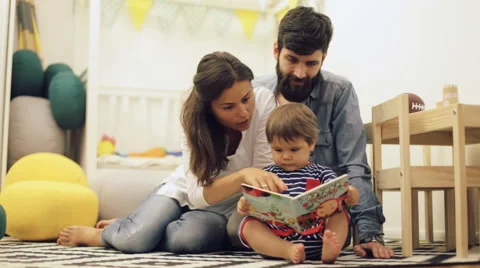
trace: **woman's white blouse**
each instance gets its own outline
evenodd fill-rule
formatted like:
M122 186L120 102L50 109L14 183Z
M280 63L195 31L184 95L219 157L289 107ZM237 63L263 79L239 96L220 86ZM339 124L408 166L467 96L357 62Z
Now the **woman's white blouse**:
M242 132L242 138L234 155L228 156L228 161L227 168L219 174L219 178L235 172L245 168L252 167L261 168L273 164L271 150L266 137L265 130L267 120L270 114L276 106L276 102L272 91L264 87L259 87L254 89L255 99L256 102L251 124L248 130ZM178 167L169 177L165 179L164 184L156 193L176 199L182 207L187 205L192 209L202 209L212 211L223 214L228 217L236 208L236 204L241 195L240 192L225 200L214 205L210 205L205 199L203 194L204 188L198 185L196 177L189 171L190 151L185 135L182 132L182 144L183 160L184 164Z

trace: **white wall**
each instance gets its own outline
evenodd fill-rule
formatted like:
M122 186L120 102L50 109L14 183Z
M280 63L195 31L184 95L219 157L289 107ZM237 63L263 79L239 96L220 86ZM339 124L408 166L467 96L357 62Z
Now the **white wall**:
M392 0L388 1L376 0L353 1L349 0L324 0L325 11L331 18L335 27L333 40L324 68L348 77L354 83L360 102L361 112L364 122L371 121L371 107L405 92L412 92L422 97L428 108L434 108L436 102L442 100L442 85L447 84L457 84L459 89L459 98L462 103L480 104L480 94L478 90L480 79L478 72L480 68L480 38L478 27L480 20L477 13L480 8L480 1L472 0ZM384 210L387 221L384 227L387 236L401 237L400 198L398 193L384 193ZM442 239L444 234L443 194L434 192L434 227L436 239ZM398 166L399 162L397 146L383 146L383 168ZM435 148L432 153L440 153L432 158L434 165L451 165L451 148ZM480 151L477 147L467 152L467 162L471 163L480 161ZM421 150L417 147L412 149L412 164L421 165ZM420 230L423 235L423 197L420 197Z
M185 20L186 16L180 9L175 20L169 29L162 29L155 16L148 16L141 32L135 29L125 6L120 11L116 21L112 28L104 28L102 32L100 68L100 83L114 85L120 84L147 88L184 90L191 86L198 62L204 54L223 50L231 53L245 63L257 74L274 71L272 49L276 26L274 17L260 16L253 36L249 41L245 37L244 30L235 14L232 20L231 26L223 36L219 36L215 31L213 25L214 16L208 12L200 27L193 32L189 31Z
M42 47L43 63L44 68L53 63L63 63L69 65L72 69L74 64L75 34L73 8L74 0L41 0L35 2L36 13Z
M175 19L168 29L163 28L155 15L149 14L141 30L135 29L125 1L112 27L103 26L101 30L100 60L100 85L155 89L185 90L191 86L196 67L201 57L208 53L219 50L228 51L252 68L256 75L274 72L273 41L276 35L276 20L274 16L260 15L251 39L247 39L240 21L231 9L233 16L230 26L223 35L218 35L214 28L214 15L210 9L199 27L193 32L188 30L184 10L180 7ZM56 62L63 62L71 66L78 75L88 67L89 11L88 6L82 6L82 1L66 0L44 0L36 2L36 7L44 58L44 67ZM108 124L99 117L98 140L103 133L108 134L108 129L102 128ZM154 146L166 146L162 144L143 145L136 149L140 150ZM136 142L133 140L118 140L118 144Z
M273 16L260 15L253 37L249 40L245 39L244 31L238 19L234 14L231 25L223 36L217 35L213 27L213 14L207 13L206 18L199 29L193 33L188 31L185 21L185 16L180 8L176 19L169 29L162 29L155 17L151 15L145 20L144 28L138 32L134 27L125 4L120 11L112 28L105 27L102 29L101 66L102 83L130 85L137 87L145 86L152 88L184 89L190 86L197 63L204 54L218 50L222 50L230 52L248 65L258 75L274 71L275 64L272 52L273 42L276 32L276 22ZM62 62L71 66L78 75L88 66L88 27L89 23L88 8L82 9L81 1L67 0L42 0L36 2L36 7L45 69L50 63Z

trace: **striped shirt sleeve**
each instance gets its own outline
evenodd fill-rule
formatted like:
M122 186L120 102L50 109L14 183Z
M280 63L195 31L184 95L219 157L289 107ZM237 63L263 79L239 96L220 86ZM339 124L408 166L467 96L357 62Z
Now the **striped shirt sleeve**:
M322 184L326 183L336 178L337 178L337 176L335 172L330 168L323 166L319 165L315 165L315 170L318 174L318 177Z

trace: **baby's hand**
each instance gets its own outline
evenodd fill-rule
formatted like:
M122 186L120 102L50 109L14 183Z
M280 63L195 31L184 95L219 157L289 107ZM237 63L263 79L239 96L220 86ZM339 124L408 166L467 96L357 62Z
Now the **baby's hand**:
M243 197L241 197L237 204L237 210L239 214L244 216L248 214L249 210L249 206L250 206L247 200Z
M348 205L352 206L358 204L359 200L359 194L358 190L354 187L353 186L349 186L349 189L347 193L347 197L345 201Z

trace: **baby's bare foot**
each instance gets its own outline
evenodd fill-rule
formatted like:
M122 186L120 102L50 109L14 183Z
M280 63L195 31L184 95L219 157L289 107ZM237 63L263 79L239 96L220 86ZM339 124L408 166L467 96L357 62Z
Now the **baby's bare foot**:
M288 255L287 259L291 261L296 264L301 263L305 260L305 249L303 244L293 244L289 247L288 251Z
M102 229L106 227L112 223L117 220L116 217L115 219L103 220L99 221L96 226L96 228Z
M70 246L81 246L100 247L104 246L102 242L101 237L102 229L92 228L94 227L80 226L69 226L61 231L58 239L57 240L57 245Z
M341 251L341 246L337 238L336 233L329 230L324 231L323 240L322 261L325 263L334 263L336 260Z

